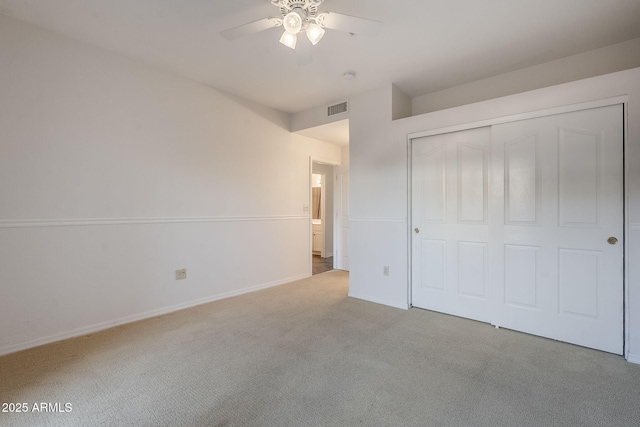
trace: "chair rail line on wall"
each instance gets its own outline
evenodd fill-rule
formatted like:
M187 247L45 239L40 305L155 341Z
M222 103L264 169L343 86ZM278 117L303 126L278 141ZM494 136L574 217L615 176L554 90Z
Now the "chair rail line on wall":
M163 218L153 217L125 218L80 218L58 219L40 219L18 220L0 220L0 229L5 228L24 228L49 227L101 226L120 225L151 224L182 223L236 222L255 221L279 221L302 220L309 220L310 216L290 215L274 215L272 216L239 216L217 217L167 217Z

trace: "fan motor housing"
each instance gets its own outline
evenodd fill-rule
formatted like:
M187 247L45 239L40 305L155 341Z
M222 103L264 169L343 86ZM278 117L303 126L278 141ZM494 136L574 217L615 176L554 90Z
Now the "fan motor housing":
M303 9L306 13L308 18L315 18L317 14L317 7L325 0L272 0L271 3L280 8L280 11L283 16L287 15L290 12L295 9Z

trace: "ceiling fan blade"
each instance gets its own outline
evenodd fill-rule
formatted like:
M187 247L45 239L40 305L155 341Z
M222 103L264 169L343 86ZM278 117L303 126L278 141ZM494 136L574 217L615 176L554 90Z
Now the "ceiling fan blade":
M228 40L233 40L255 33L271 28L281 26L282 24L282 18L277 18L270 17L252 22L219 32L222 37Z
M332 12L325 12L318 15L317 20L320 26L328 28L360 35L371 36L376 36L381 30L383 22L343 14Z
M299 35L297 45L295 50L296 60L298 66L304 66L309 64L313 61L312 54L312 44L305 35Z

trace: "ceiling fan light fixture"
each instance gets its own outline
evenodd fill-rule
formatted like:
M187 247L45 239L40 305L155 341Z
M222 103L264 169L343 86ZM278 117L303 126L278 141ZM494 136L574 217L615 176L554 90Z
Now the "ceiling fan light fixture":
M280 39L280 43L292 49L295 49L297 41L297 36L296 34L292 34L288 31L284 31L284 32Z
M312 45L316 45L323 37L325 33L325 30L320 26L316 24L312 23L310 23L306 30L306 33L308 38L312 44Z
M283 22L284 27L287 32L294 35L299 33L302 28L303 22L302 16L298 12L294 10L289 13L284 17Z
M311 46L317 45L323 38L327 29L343 31L352 35L359 34L372 36L378 34L382 26L382 22L372 20L329 11L319 12L318 7L326 0L270 0L271 4L279 9L279 15L261 19L221 31L219 35L228 40L232 40L276 27L283 27L284 31L278 42L293 50L303 48L296 56L296 61L300 67L311 62ZM311 44L301 38L301 46L297 46L298 37L303 31Z

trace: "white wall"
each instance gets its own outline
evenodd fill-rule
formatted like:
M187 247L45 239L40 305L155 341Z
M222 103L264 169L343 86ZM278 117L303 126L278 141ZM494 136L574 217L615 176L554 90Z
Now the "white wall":
M564 58L462 85L415 97L411 100L412 104L412 115L417 115L518 93L628 69L640 67L640 38L638 38Z
M327 116L327 106L346 101L350 102L346 99L341 99L321 106L312 108L308 110L296 113L291 115L290 128L292 132L296 132L318 126L344 120L349 118L349 112L342 113L331 116Z
M392 121L391 104L392 86L351 97L350 126L351 225L350 244L351 271L350 278L350 295L357 297L398 307L406 307L408 300L408 240L407 145L408 135L412 133L482 121L505 116L620 96L628 96L628 121L626 147L626 182L629 234L627 242L629 247L627 292L629 296L627 305L628 359L640 363L640 272L636 265L640 255L640 68L628 70L486 101L399 120ZM382 265L390 265L390 277L382 274Z
M0 17L0 354L219 298L308 276L311 272L308 254L310 217L302 208L309 200L309 157L340 163L340 147L289 133L289 116L219 92L196 83L128 59L10 19ZM188 279L176 282L174 270L187 267Z
M396 120L408 117L412 115L412 99L398 88L394 85L392 85L392 119Z
M407 283L406 239L407 194L406 169L406 150L392 143L394 137L392 126L392 85L352 97L350 115L350 234L349 238L350 252L350 290L349 295L360 298L402 308L408 308L407 294L400 291ZM383 275L385 265L389 267L389 276Z

